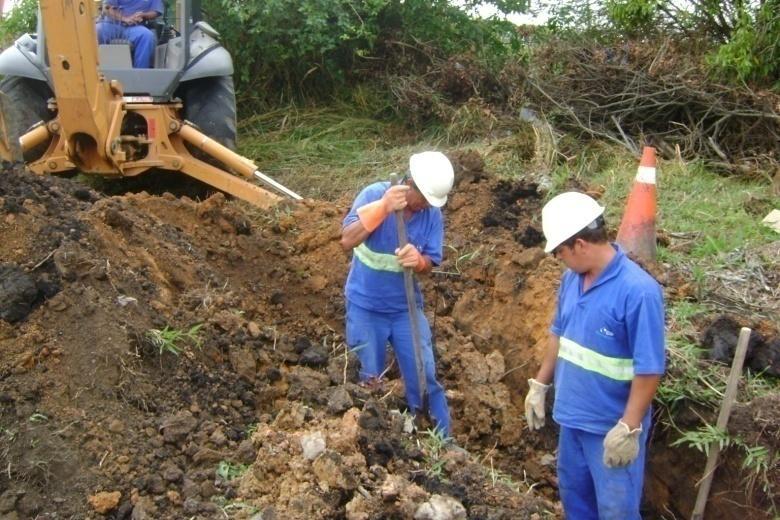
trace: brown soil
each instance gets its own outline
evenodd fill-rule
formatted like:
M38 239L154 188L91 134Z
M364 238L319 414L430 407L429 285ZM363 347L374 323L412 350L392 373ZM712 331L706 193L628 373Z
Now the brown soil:
M435 333L440 372L451 402L455 439L469 454L451 450L439 454L424 432L410 433L403 411L402 384L393 370L385 393L374 394L356 385L355 361L344 352L342 286L349 262L338 245L340 220L350 201L305 203L263 212L217 195L201 201L144 193L107 197L63 179L37 177L11 170L0 173L0 289L8 305L0 304L0 518L279 518L460 518L460 511L469 518L539 518L560 516L554 468L555 428L549 424L540 435L525 431L521 407L527 379L539 365L561 266L541 252L538 218L542 202L532 185L501 183L484 175L480 158L465 154L454 159L465 173L447 208L447 251L441 271L425 282L427 309ZM188 330L199 323L200 345L182 340L180 354L162 350L149 339L150 329ZM661 508L682 511L671 499Z

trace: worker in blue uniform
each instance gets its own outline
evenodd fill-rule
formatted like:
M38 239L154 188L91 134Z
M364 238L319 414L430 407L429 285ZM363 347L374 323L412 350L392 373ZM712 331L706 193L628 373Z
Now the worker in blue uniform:
M542 210L542 226L547 243L544 251L553 254L568 267L562 278L547 351L536 377L529 380L529 391L525 400L526 420L531 431L544 426L546 392L552 383L555 388L553 418L560 426L558 465L559 490L566 517L575 520L639 520L647 439L651 416L651 403L665 368L663 295L660 285L617 246L608 242L603 216L604 209L588 195L568 191L551 199Z
M103 14L95 25L99 44L106 44L117 39L128 40L131 46L133 67L138 68L153 68L156 42L156 36L154 32L143 24L147 21L153 20L162 14L164 9L162 0L105 0L103 7Z
M441 210L453 185L454 175L450 161L441 152L429 151L411 155L409 162L409 173L402 183L392 186L387 182L379 182L369 185L360 192L343 222L341 244L345 251L353 251L352 261L345 287L346 311L346 342L360 361L360 382L371 385L379 381L386 368L385 357L387 342L391 344L404 381L407 404L414 414L423 407L418 385L411 326L404 285L403 269L408 266L418 275L427 274L442 261L444 228ZM415 281L416 309L420 331L430 416L438 430L447 438L450 434L450 415L444 389L437 379L430 327L423 312L422 294ZM396 221L396 210L403 210L409 244L399 249Z

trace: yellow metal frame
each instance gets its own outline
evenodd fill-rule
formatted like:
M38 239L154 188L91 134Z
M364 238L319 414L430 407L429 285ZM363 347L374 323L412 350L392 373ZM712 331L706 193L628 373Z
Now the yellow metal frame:
M41 0L40 4L47 41L47 49L56 98L50 107L58 113L56 119L38 124L19 139L19 147L22 153L49 141L48 149L40 158L28 164L29 169L40 174L52 174L78 169L87 173L120 177L137 175L152 168L179 171L229 194L261 207L268 207L280 201L281 197L243 179L194 157L187 148L188 143L214 158L231 171L248 178L257 177L295 198L301 198L260 173L254 163L213 140L179 117L181 103L154 103L151 97L124 96L121 84L114 80L109 81L99 72L97 40L94 21L95 3L90 0ZM146 135L122 135L122 125L128 115L135 113L146 121ZM15 151L6 131L7 122L0 118L0 155L10 160ZM131 157L139 144L147 151L141 159Z

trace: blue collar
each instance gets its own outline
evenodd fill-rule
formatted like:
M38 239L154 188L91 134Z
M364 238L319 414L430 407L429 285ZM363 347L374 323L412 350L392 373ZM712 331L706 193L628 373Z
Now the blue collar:
M580 292L581 295L591 291L600 285L616 277L620 271L623 261L626 257L625 253L617 243L610 243L617 253L615 255L593 283L588 289L588 291L582 292L582 288L584 284L584 274L578 273Z

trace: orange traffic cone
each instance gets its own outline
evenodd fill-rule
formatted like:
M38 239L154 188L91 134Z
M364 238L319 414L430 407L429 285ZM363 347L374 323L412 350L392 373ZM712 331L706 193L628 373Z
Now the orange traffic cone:
M641 260L656 260L656 234L655 230L656 208L656 163L655 148L646 146L644 149L633 187L628 199L625 210L617 236L617 241L625 251L631 253Z

